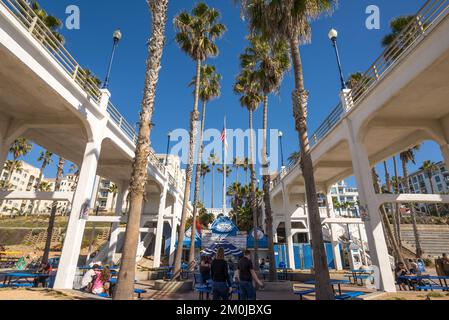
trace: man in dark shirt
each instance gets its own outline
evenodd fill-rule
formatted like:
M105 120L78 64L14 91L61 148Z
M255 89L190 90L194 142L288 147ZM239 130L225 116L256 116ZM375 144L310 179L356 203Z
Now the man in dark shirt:
M258 279L257 275L254 270L252 261L251 260L251 252L248 250L245 251L245 257L241 258L238 264L238 269L235 277L239 280L240 298L242 300L256 300L256 291L253 282L254 281L259 284L259 286L263 287L263 283Z

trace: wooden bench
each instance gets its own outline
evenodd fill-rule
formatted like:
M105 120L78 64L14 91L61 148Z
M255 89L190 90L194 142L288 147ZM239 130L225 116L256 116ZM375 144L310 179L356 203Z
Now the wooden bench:
M304 296L314 293L315 293L316 290L314 289L306 289L308 290L294 291L294 294L299 296L301 301L302 299L303 301Z
M341 295L335 296L335 299L338 300L349 300L357 298L366 294L363 292L348 292Z

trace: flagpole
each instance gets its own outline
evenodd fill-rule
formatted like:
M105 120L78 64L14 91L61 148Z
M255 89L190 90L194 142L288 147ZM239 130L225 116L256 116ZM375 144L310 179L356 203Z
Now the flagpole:
M224 122L224 130L223 149L223 156L224 154L223 160L224 158L223 165L223 199L222 197L223 205L223 215L226 215L226 196L227 176L227 166L226 162L227 154L226 148L227 140L226 118L226 116L225 115Z

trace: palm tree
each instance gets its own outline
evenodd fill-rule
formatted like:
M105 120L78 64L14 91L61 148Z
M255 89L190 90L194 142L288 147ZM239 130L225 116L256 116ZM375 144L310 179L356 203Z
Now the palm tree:
M295 151L289 156L288 161L289 165L295 165L300 161L301 157L301 152Z
M271 44L266 37L259 35L249 36L250 46L240 58L242 68L253 70L255 77L253 80L258 82L264 98L263 119L263 140L262 155L263 181L265 212L267 227L267 233L269 240L269 250L268 255L271 261L275 261L272 222L272 214L270 196L270 189L271 179L269 171L267 138L268 122L268 98L270 94L278 92L283 79L284 74L290 67L290 61L288 53L288 44L282 40L275 41ZM276 281L276 266L270 263L270 281Z
M300 45L311 40L311 27L309 22L323 14L332 12L337 0L290 0L276 1L254 0L242 0L244 14L248 17L250 29L254 32L262 32L273 40L282 39L290 42L291 58L294 66L295 88L293 95L293 111L295 122L295 126L299 136L301 155L301 167L304 178L309 212L311 235L313 239L312 244L314 261L316 286L317 292L316 296L318 300L334 300L334 294L328 284L330 279L326 258L315 180L308 136L307 115L308 93L305 88L300 51Z
M391 245L393 253L395 257L396 262L400 262L405 263L403 258L401 249L397 242L395 237L384 205L383 204L380 208L382 222L383 226L386 231L386 238L388 238ZM379 194L381 193L381 189L379 181L379 177L376 171L375 167L373 167L371 172L372 176L373 184L375 193Z
M8 176L5 183L4 182L4 187L11 186L11 182L12 176L15 170L19 170L19 165L21 168L22 164L18 159L25 156L30 153L32 148L32 144L28 140L24 138L17 138L10 147L9 152L13 158L12 160L6 162L8 174ZM3 206L4 200L0 200L0 208Z
M412 36L417 30L412 30L408 33L402 35L405 29L415 20L415 16L401 16L393 19L390 24L391 33L387 35L383 38L381 43L384 48L388 48L384 55L387 60L394 60L401 55L404 50L413 42L414 37ZM415 24L415 28L419 28L417 24Z
M17 138L11 146L9 150L13 157L10 168L9 169L7 182L10 183L11 177L12 179L12 174L16 169L15 165L19 164L18 163L18 159L25 156L31 152L32 146L27 139L23 138Z
M109 188L108 191L108 192L113 194L113 198L111 203L110 212L113 212L114 207L115 203L115 201L118 191L118 186L116 184L112 183Z
M196 220L198 208L201 175L202 171L202 162L204 146L203 140L206 115L206 103L219 96L221 92L220 82L221 76L216 71L215 66L205 65L201 67L200 76L200 80L199 97L202 102L202 116L200 134L200 146L198 151L197 160L195 179L193 210L193 222L196 226ZM189 260L189 265L193 266L195 255L195 233L192 231L191 236ZM196 79L194 78L190 84L190 86L196 86Z
M408 171L408 163L413 162L411 163L416 164L415 156L415 152L420 149L420 145L418 145L401 153L400 152L400 157L402 164L403 178L404 176L403 183L404 193L410 193L410 187ZM418 228L417 224L415 207L411 203L410 209L414 235L415 240L416 254L416 258L421 258L423 253L420 241L420 237Z
M223 35L226 29L224 25L218 22L220 15L219 11L209 7L203 2L199 2L192 10L191 15L186 11L182 11L174 20L174 25L177 32L175 39L181 49L196 62L196 73L194 103L193 109L190 115L190 138L188 163L186 169L186 177L180 230L179 237L179 243L183 242L185 234L185 229L187 217L187 209L190 196L190 188L192 177L195 144L197 133L197 122L199 119L198 107L201 81L201 64L209 57L218 55L219 51L215 41ZM183 245L178 245L175 256L174 275L175 280L179 278L181 268L181 264Z
M45 10L41 8L38 2L33 0L31 3L27 0L19 0L19 3L22 8L20 9L26 12L31 10L44 24L48 28L50 29L51 33L58 42L64 45L64 38L58 30L62 27L63 23L60 19L52 15L49 15ZM54 49L60 45L53 40L50 36L48 39L40 39L41 41L48 40L50 47ZM25 15L29 15L29 13L24 13Z
M211 167L212 167L211 171L212 175L212 179L211 196L211 208L214 208L214 197L215 179L215 167L219 162L220 161L218 157L214 154L212 153L208 159L208 162Z
M249 158L247 157L246 156L241 165L241 166L243 169L245 173L245 184L248 185L248 179L249 163Z
M212 172L211 171L210 167L207 164L203 163L202 162L201 168L202 186L202 194L203 192L202 201L203 205L205 202L205 179L208 173Z
M254 155L254 146L253 123L253 114L263 100L261 93L260 83L254 80L255 76L255 72L248 69L243 69L237 78L234 88L235 93L241 95L240 100L241 106L247 108L249 115L250 145L249 166L251 174L251 189L250 206L253 219L253 229L257 230L258 226L257 211L256 187L257 181L254 163L255 162ZM254 243L254 257L256 270L258 268L259 261L258 256L258 244L256 240Z
M232 169L228 166L226 166L226 177L229 177L231 174L232 173ZM220 172L218 173L223 174L225 170L224 165L221 165L223 166L217 168L217 172Z
M244 160L243 160L238 157L237 157L233 159L233 163L232 166L234 169L236 174L236 178L235 183L238 183L239 181L239 169L243 167L243 164Z
M429 180L431 192L431 194L435 194L435 192L433 180L433 176L434 172L438 170L438 166L433 162L429 160L425 160L420 168L421 171L423 171ZM435 209L438 216L439 217L441 216L440 213L438 205L435 205Z
M74 183L72 187L72 191L76 191L77 186L79 178L80 173L80 169L77 165L72 163L69 168L69 173L73 173L74 177Z
M135 156L131 178L130 191L130 205L121 261L121 265L116 289L113 296L114 300L133 300L137 246L140 232L141 212L147 178L147 172L148 160L150 152L150 136L152 125L152 120L156 90L165 40L165 31L167 16L168 0L146 0L152 16L152 26L151 37L148 43L148 55L146 64L145 83L140 115L140 124L138 140L136 145Z
M42 263L48 263L49 255L51 247L51 243L55 220L56 216L58 201L53 201L51 208L51 212L48 225L47 232L47 236L43 254ZM55 183L54 191L56 192L60 191L61 183L63 178L64 170L65 159L59 156L59 160L57 168L57 173Z
M228 187L227 194L227 196L231 197L231 204L234 212L236 212L240 206L241 207L242 207L245 199L246 194L245 193L245 189L241 184L237 182Z
M48 165L50 165L52 162L53 153L47 150L39 152L41 153L37 160L37 161L42 163L41 164L39 175L37 181L36 179L35 189L36 193L39 189L43 176L44 171ZM31 210L30 209L30 214L36 214L39 209L40 203L40 201L37 202L37 206L35 209L35 201L32 201ZM24 215L27 216L27 214Z
M401 228L401 220L400 204L396 203L395 207L396 215L395 214L396 221L396 225L397 231L396 229L397 235L397 240L400 247L402 247ZM396 156L393 156L394 173L395 175L392 179L393 187L394 185L394 190L396 194L399 194L400 192L399 186L401 182L401 177L399 177L397 162Z

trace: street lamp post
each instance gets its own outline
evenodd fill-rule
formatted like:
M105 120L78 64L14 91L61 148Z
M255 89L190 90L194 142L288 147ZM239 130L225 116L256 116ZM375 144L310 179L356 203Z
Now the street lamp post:
M168 166L168 160L170 148L171 136L171 134L173 133L169 132L167 138L168 136L167 141L167 148L166 153L165 166Z
M341 63L339 52L337 44L337 40L338 34L337 30L333 29L332 28L329 32L328 36L332 43L335 50L336 57L339 70L340 78L342 89L342 90L347 89L343 74Z
M122 37L122 33L121 33L120 29L118 29L114 31L113 36L113 44L112 53L110 59L108 68L105 80L102 87L103 89L107 89L109 85L110 75L112 67L113 59L114 59L115 51Z
M282 169L285 165L284 163L283 146L282 140L283 136L283 132L281 131L279 131L278 135L279 139L281 155L281 163Z

